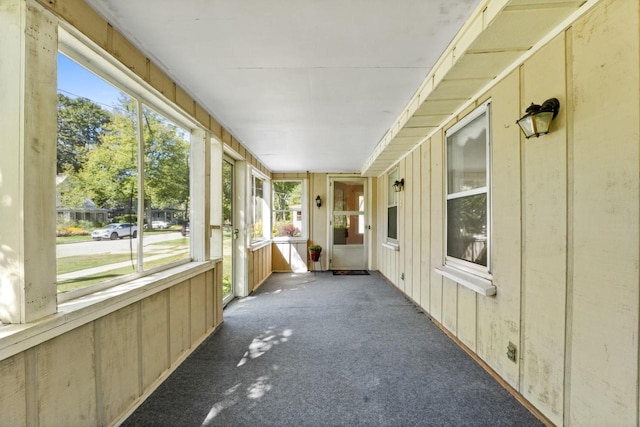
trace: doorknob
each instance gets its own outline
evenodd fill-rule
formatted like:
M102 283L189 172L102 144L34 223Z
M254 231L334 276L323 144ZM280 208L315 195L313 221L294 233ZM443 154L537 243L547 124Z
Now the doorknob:
M232 233L232 236L234 240L238 238L239 234L239 230L238 229L234 229Z

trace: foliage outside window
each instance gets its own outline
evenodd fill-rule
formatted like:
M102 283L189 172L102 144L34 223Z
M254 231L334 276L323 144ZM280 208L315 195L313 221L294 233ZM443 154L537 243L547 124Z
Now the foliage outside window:
M303 237L305 227L306 207L303 201L303 192L304 182L300 180L294 180L292 181L275 181L272 183L273 191L272 201L273 205L272 225L272 236L275 238L280 238Z
M476 110L446 133L447 195L446 208L447 230L446 248L447 262L452 265L475 272L488 272L489 266L489 222L489 149L490 139L489 116L489 104L487 103Z
M58 54L58 127L56 192L57 226L57 250L58 292L64 292L116 279L190 257L188 239L179 232L189 217L189 132L142 103L140 98L127 94L86 69L63 54Z
M262 178L254 174L252 176L252 191L251 195L252 205L252 216L250 232L251 242L256 242L264 240L268 238L266 234L268 227L269 217L264 215L269 212L266 199L265 198L265 189L266 181Z
M393 184L398 178L398 169L396 168L388 174L387 181L387 192L388 196L387 201L387 239L394 242L397 242L397 208L398 193L394 191Z

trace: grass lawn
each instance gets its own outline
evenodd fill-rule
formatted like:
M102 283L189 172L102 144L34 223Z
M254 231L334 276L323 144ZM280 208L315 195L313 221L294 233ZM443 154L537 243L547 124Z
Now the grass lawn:
M99 283L114 279L121 276L134 273L134 269L130 267L115 269L88 276L84 276L80 278L58 281L57 286L58 292L65 292L84 287L92 284Z
M61 275L104 266L104 270L94 274L87 274L80 277L58 281L58 291L63 292L114 279L118 277L135 273L137 263L135 251L132 255L128 253L83 255L79 256L57 258L57 274ZM155 243L144 247L144 269L148 269L175 261L184 259L188 257L188 238L180 236L176 239ZM116 264L128 261L128 265L124 266ZM158 255L158 259L147 260L150 258Z
M92 239L90 234L88 235L82 235L66 236L56 237L56 244L76 243L83 242L91 241Z
M230 233L223 233L223 272L222 285L223 297L231 293L232 287L232 258L231 254L232 250L232 239Z
M131 254L125 253L121 254L102 254L57 258L57 274L64 274L104 266L105 271L76 278L58 281L58 292L64 292L117 278L126 275L135 273L136 262L134 253L133 265L118 268L108 269L109 265L123 262L131 261ZM159 259L144 262L144 268L149 269L175 261L184 259L188 257L189 237L180 237L172 240L154 243L144 247L144 258L171 252ZM222 284L223 296L229 295L232 289L232 241L230 233L225 233L223 237L223 277ZM70 236L58 238L64 241L59 244L91 240L90 236ZM145 234L166 232L169 230L159 230L157 231L145 231Z
M57 274L63 274L77 271L87 269L130 260L132 255L123 253L124 254L102 254L79 256L59 258L57 260ZM134 266L135 264L135 252L134 254Z

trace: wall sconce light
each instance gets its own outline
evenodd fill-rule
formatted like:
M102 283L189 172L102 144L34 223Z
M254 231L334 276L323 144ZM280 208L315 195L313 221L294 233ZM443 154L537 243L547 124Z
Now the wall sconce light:
M394 192L399 192L403 190L404 186L404 179L403 177L400 181L396 180L392 186L394 190Z
M552 98L545 101L542 105L532 104L527 108L524 116L516 121L527 139L533 136L539 137L541 135L548 133L551 121L557 116L560 106L560 101L556 98Z
M318 194L317 197L315 199L316 207L319 208L322 206L322 202L320 197Z

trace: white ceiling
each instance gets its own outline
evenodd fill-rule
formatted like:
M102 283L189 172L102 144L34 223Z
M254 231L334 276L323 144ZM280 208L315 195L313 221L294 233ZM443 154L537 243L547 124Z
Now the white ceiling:
M98 0L86 0L90 5L167 73L270 169L275 172L358 172L378 143L400 115L436 61L477 5L478 0Z

